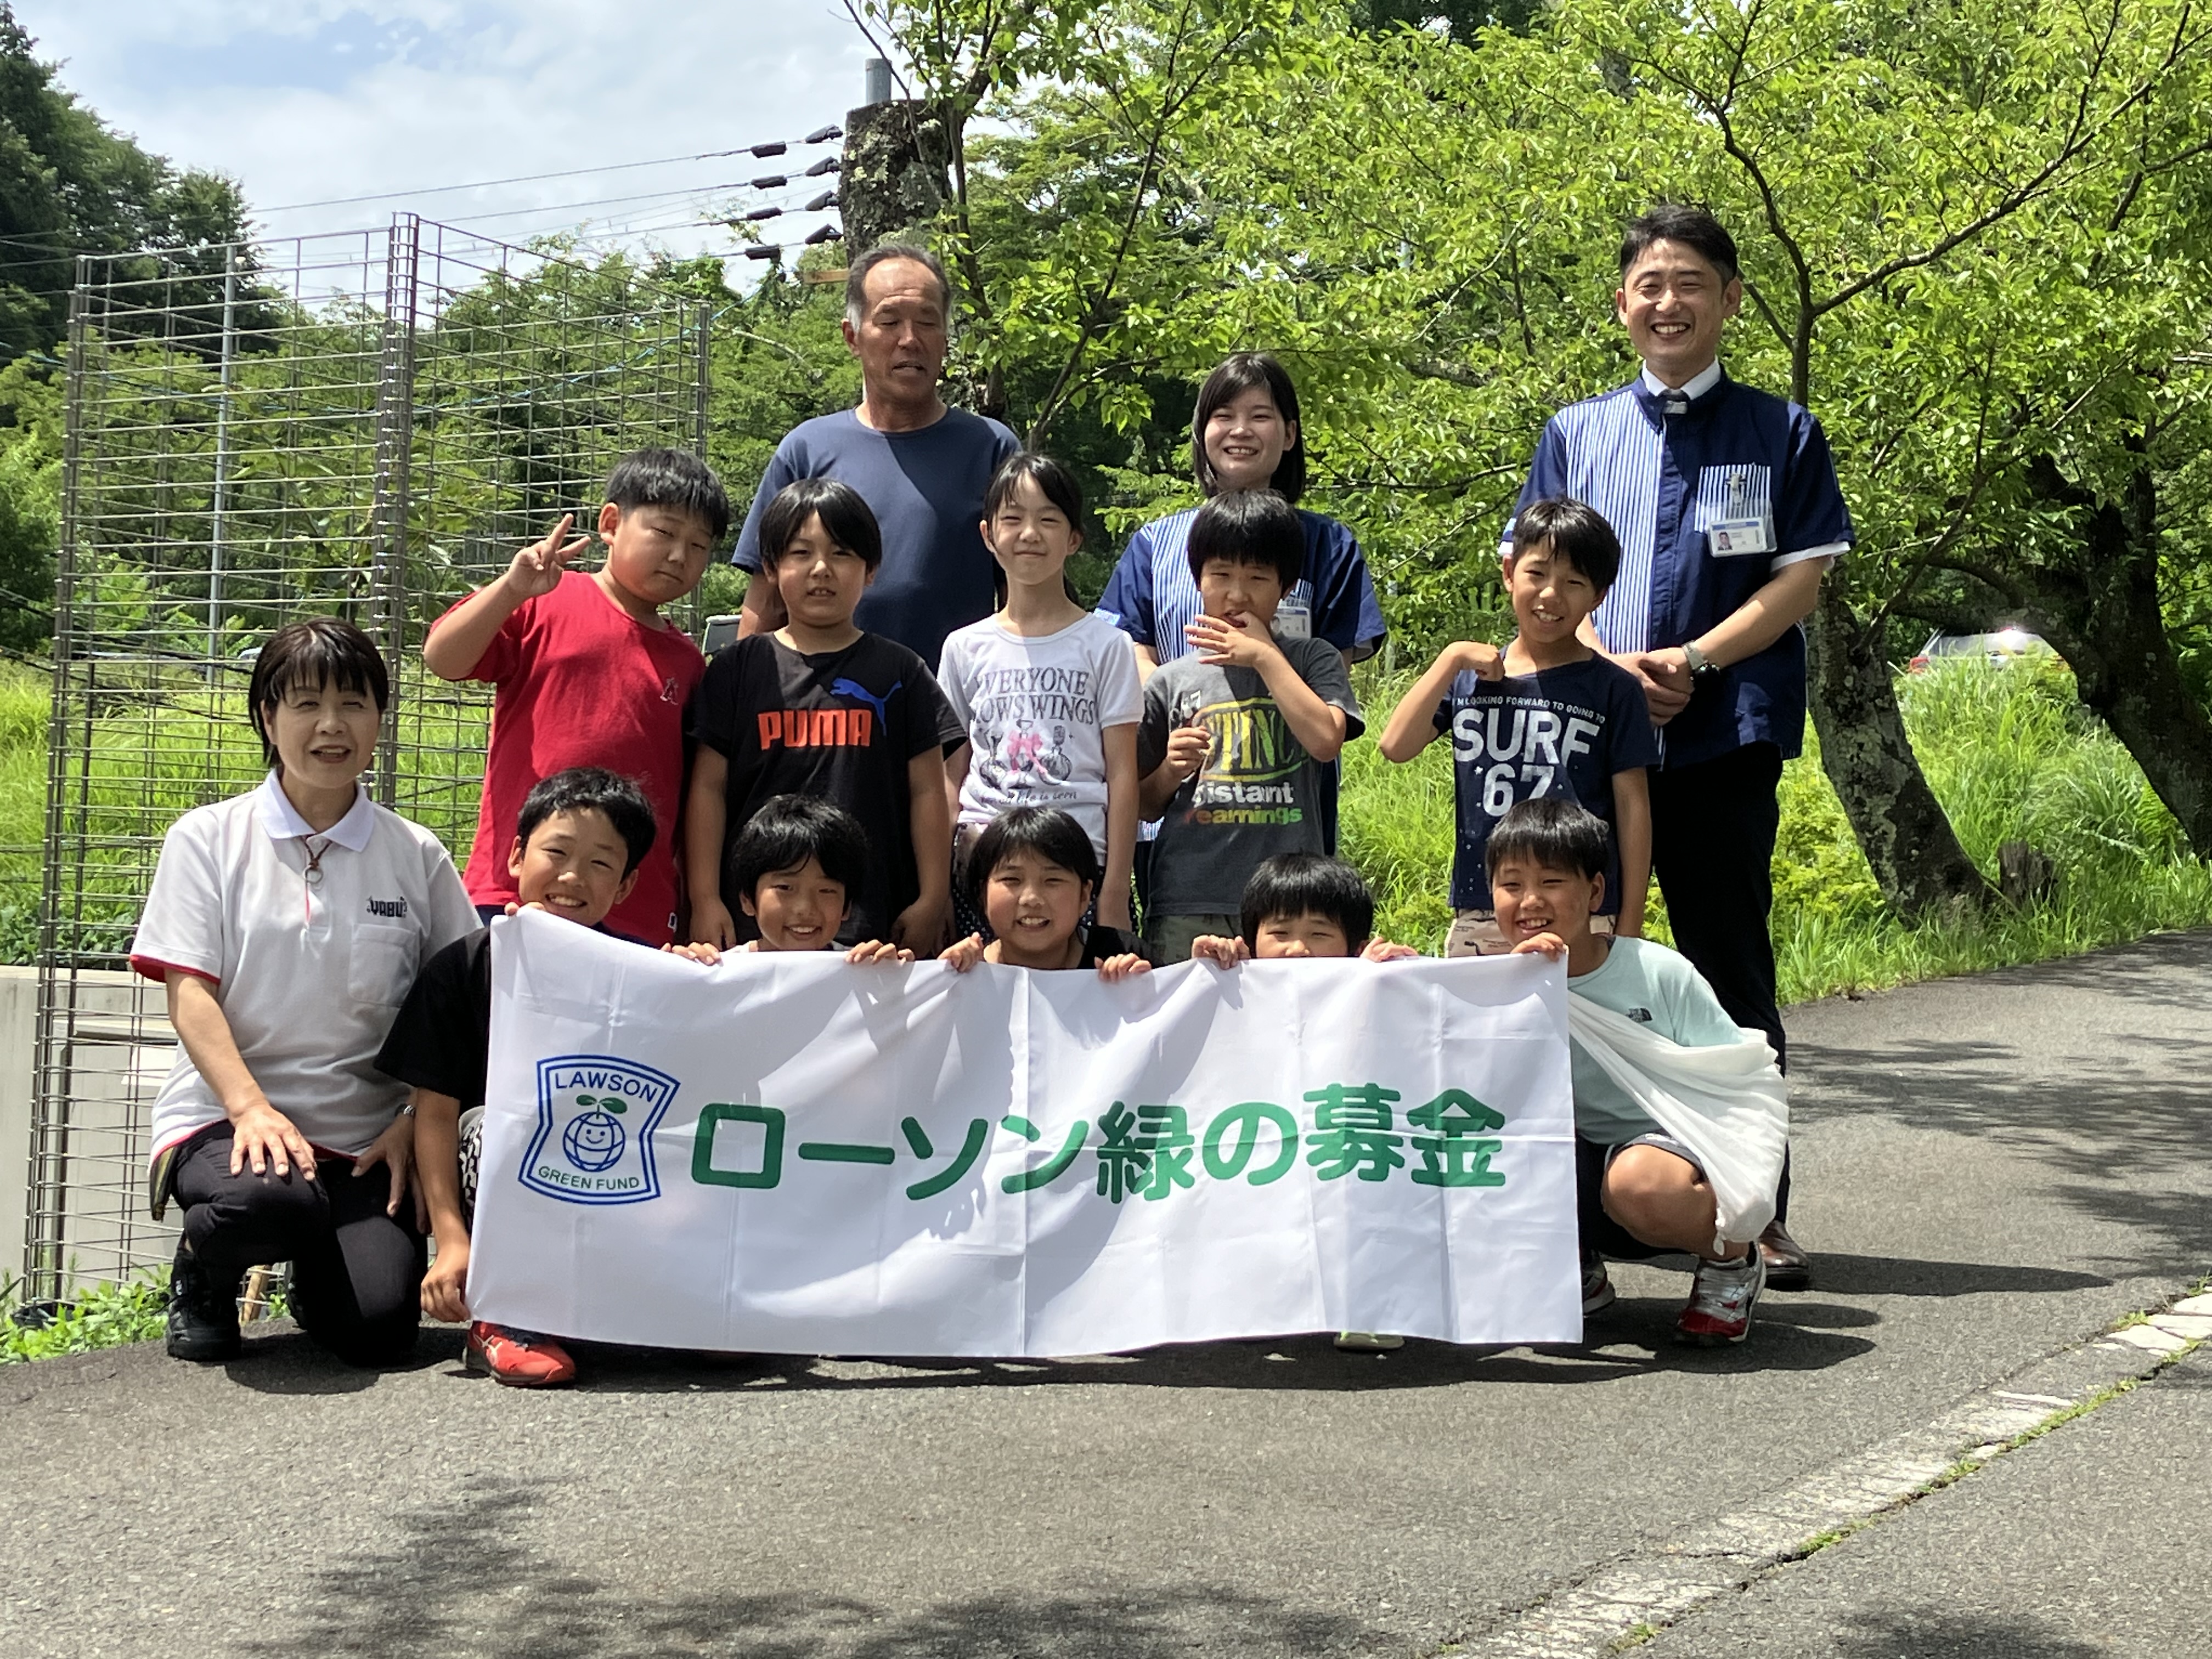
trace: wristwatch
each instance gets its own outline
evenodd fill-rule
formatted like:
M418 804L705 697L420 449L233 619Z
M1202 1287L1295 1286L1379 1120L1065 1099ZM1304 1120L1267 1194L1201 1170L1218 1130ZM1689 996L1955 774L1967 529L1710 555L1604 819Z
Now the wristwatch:
M1686 665L1693 677L1703 677L1719 672L1722 665L1714 662L1694 643L1686 643L1682 647Z

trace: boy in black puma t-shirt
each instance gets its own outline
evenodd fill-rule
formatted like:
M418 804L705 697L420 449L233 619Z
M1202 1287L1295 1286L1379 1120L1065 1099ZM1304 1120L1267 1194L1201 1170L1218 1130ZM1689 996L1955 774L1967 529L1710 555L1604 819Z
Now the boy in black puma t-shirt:
M939 948L948 913L951 829L942 758L945 748L966 738L927 667L912 650L854 626L853 612L882 561L876 520L857 492L832 479L801 479L781 490L761 517L762 580L775 582L788 617L783 628L744 637L716 656L694 697L692 726L699 744L685 814L684 848L692 940L728 949L751 936L724 880L736 836L758 807L781 793L818 795L849 811L866 833L871 856L866 883L850 905L838 943L875 938L921 951Z

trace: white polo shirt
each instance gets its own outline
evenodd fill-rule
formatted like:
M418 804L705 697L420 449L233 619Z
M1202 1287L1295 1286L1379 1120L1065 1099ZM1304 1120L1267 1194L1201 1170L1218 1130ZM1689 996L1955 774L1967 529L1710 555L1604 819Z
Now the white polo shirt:
M289 802L273 772L258 790L185 813L168 830L131 949L131 966L157 981L179 969L210 981L240 1054L264 1094L315 1146L349 1155L364 1150L391 1122L408 1091L375 1069L374 1060L423 960L479 923L447 851L432 834L358 793L352 809L326 832L313 832ZM227 1115L182 1047L153 1107L155 1153Z

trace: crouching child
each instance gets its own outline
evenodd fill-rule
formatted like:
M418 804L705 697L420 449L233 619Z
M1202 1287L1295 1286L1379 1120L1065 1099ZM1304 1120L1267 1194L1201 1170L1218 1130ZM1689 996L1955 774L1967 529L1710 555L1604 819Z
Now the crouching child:
M1698 1261L1691 1296L1676 1324L1679 1340L1703 1346L1743 1341L1765 1284L1764 1259L1753 1242L1771 1215L1788 1122L1781 1079L1763 1034L1738 1028L1688 960L1655 942L1595 932L1612 848L1604 822L1572 802L1550 797L1524 801L1504 814L1489 836L1487 862L1497 922L1516 954L1534 951L1567 963L1584 1314L1597 1312L1614 1300L1604 1258L1641 1259L1680 1250Z
M1373 937L1374 900L1364 877L1346 861L1315 852L1278 854L1261 862L1247 883L1242 898L1239 936L1201 934L1192 942L1190 957L1228 967L1245 960L1359 957L1377 962L1417 957L1414 948Z
M410 1086L417 1127L415 1154L437 1253L421 1286L422 1310L443 1322L471 1321L465 1293L486 1096L491 994L489 927L470 933L427 959L375 1062L383 1073ZM605 919L631 892L657 835L653 807L637 782L598 768L574 768L543 780L530 790L520 809L507 866L521 908L533 908L613 936ZM544 1386L572 1380L574 1363L558 1340L537 1334L471 1320L467 1334L464 1363L510 1386ZM662 948L711 964L718 954L702 946Z

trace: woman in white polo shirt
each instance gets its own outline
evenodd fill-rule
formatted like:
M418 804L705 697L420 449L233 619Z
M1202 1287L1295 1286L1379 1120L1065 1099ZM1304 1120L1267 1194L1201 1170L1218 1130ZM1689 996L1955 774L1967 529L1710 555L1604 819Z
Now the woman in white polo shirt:
M132 967L162 983L181 1049L154 1107L155 1215L173 1198L184 1209L167 1330L167 1351L179 1358L221 1361L240 1351L235 1297L249 1265L291 1261L293 1313L310 1336L348 1362L371 1366L402 1358L414 1347L427 1246L408 1188L413 1136L404 1089L374 1069L374 1060L423 958L475 927L477 917L445 849L430 833L371 801L358 779L373 757L389 691L386 667L372 641L350 622L320 617L283 628L260 651L248 689L249 714L274 769L255 791L186 813L169 830L131 951Z

